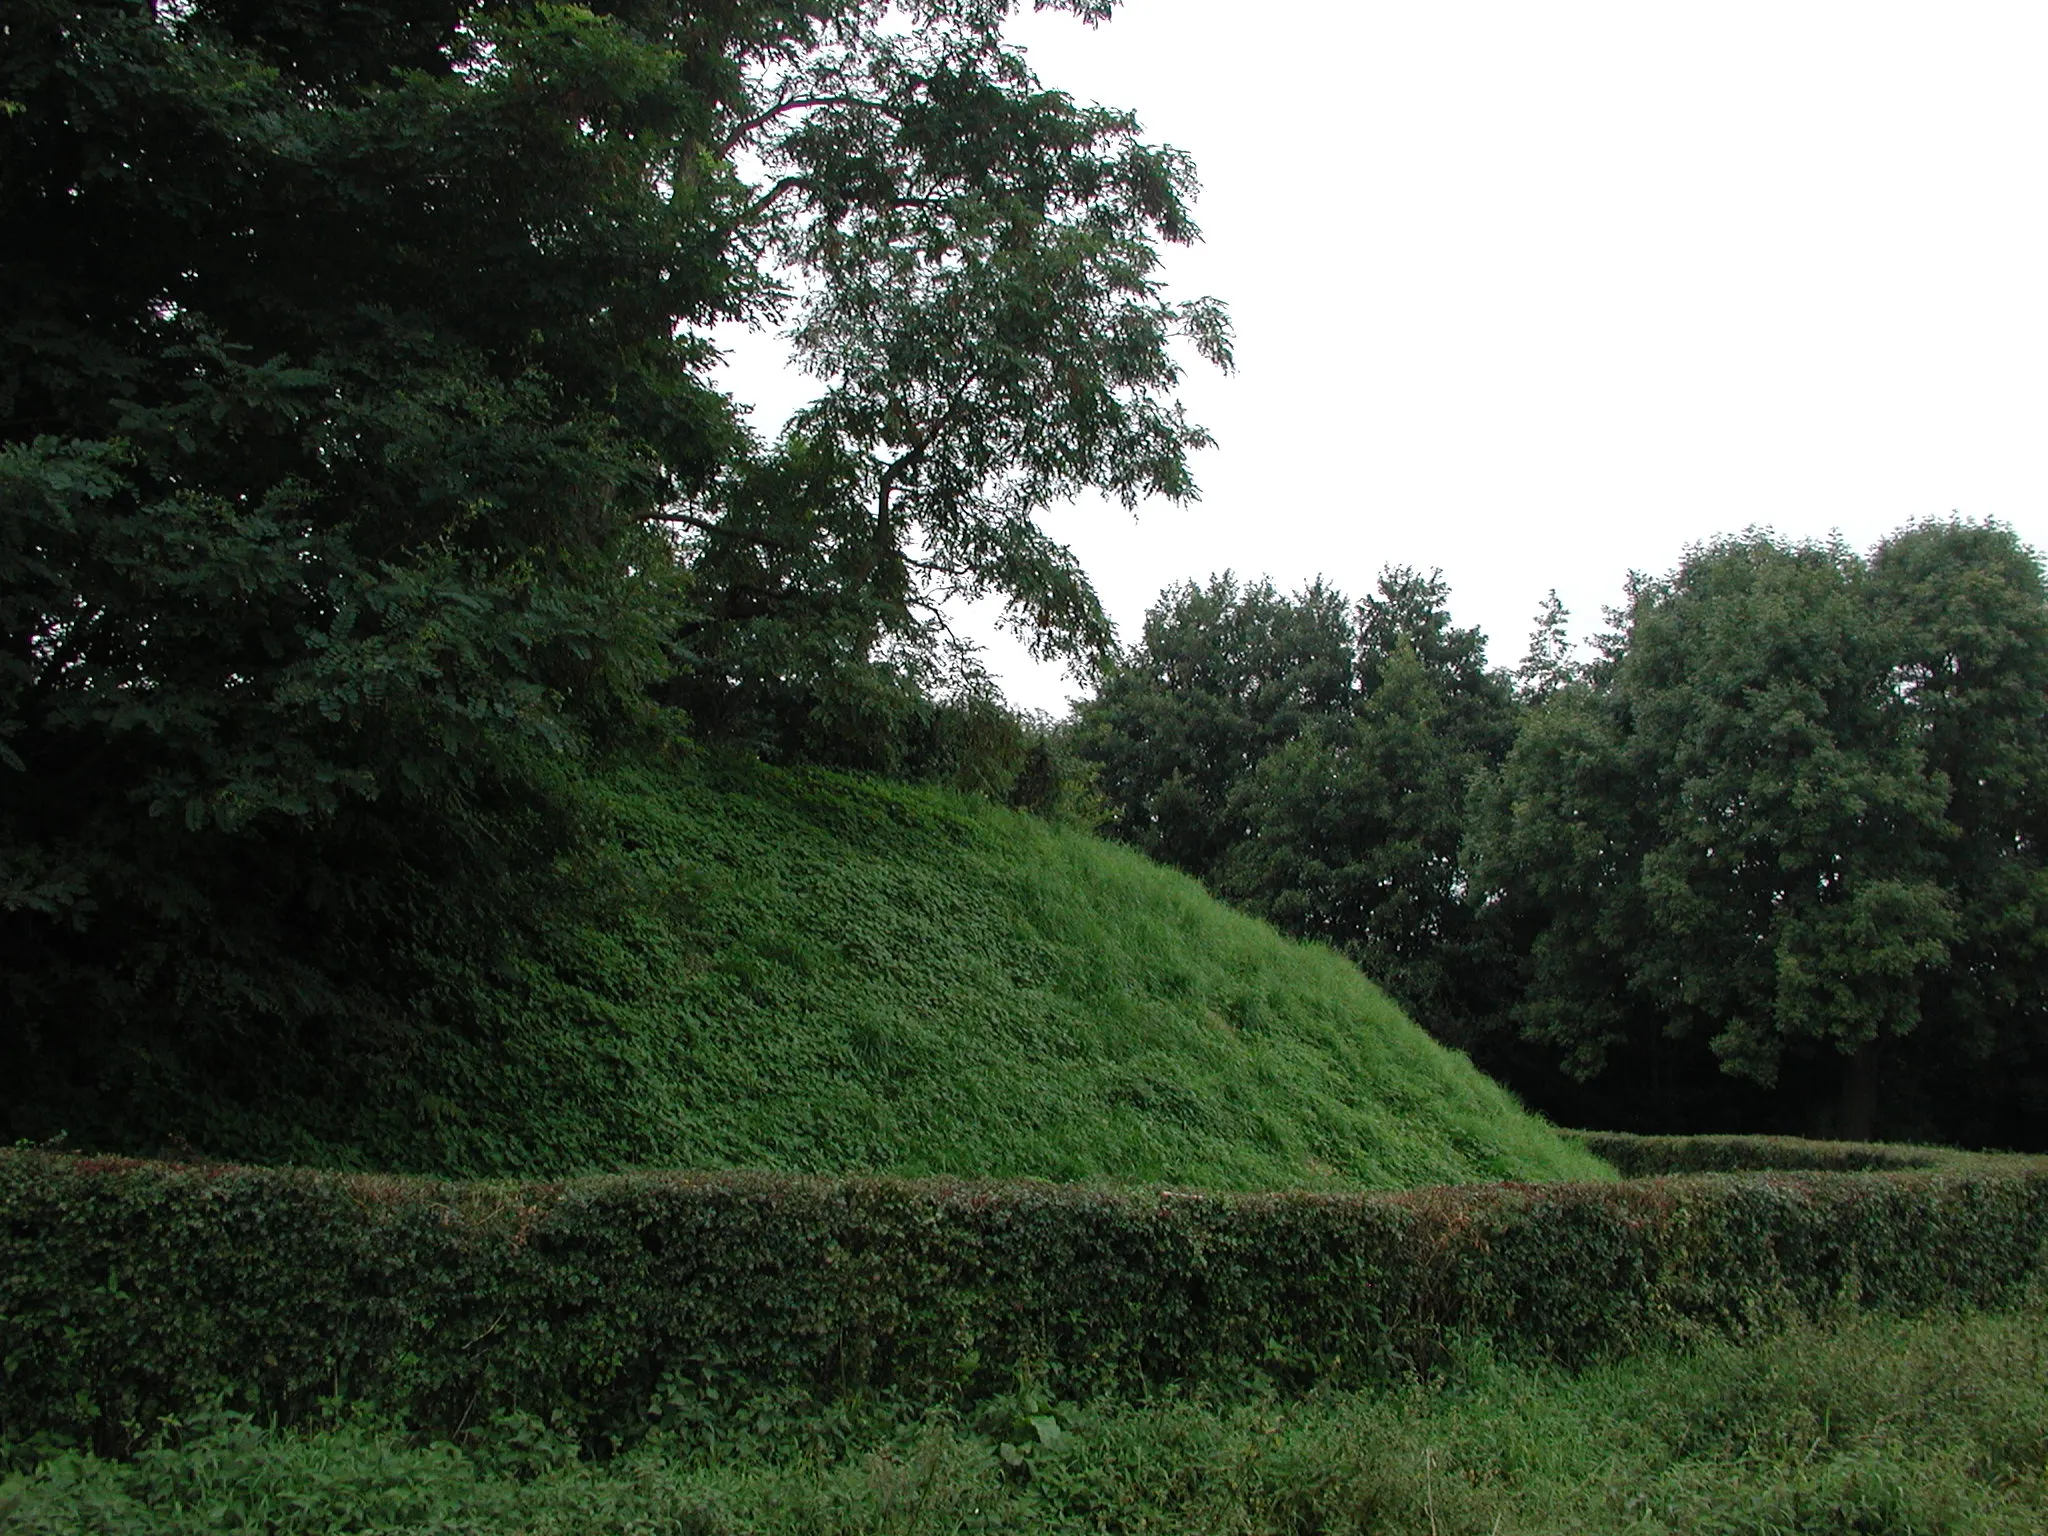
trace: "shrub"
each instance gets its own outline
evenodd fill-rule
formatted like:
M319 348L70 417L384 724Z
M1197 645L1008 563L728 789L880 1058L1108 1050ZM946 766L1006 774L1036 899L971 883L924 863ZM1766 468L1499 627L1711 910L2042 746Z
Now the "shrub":
M2039 1271L2048 1230L2048 1174L2032 1164L1970 1172L1711 1175L1615 1185L1486 1185L1382 1195L1215 1195L1039 1185L643 1174L548 1184L476 1183L112 1160L20 1151L0 1155L0 1439L54 1431L120 1450L163 1416L217 1404L297 1422L331 1398L367 1402L424 1431L447 1432L501 1410L543 1411L590 1443L626 1442L710 1392L766 1392L803 1403L882 1393L956 1403L1032 1380L1067 1394L1270 1376L1280 1387L1366 1381L1434 1362L1456 1335L1487 1334L1507 1356L1577 1364L1676 1339L1741 1334L1850 1303L1901 1311L2006 1300Z
M1870 1143L1818 1141L1784 1136L1742 1135L1659 1136L1597 1131L1568 1133L1584 1147L1630 1179L1684 1173L1784 1170L1853 1172L1971 1166L1981 1161L1979 1155L1945 1148Z

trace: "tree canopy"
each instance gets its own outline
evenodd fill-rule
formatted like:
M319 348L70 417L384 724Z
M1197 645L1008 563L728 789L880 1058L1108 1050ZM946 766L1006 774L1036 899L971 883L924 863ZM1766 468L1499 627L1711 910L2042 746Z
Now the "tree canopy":
M1530 711L1512 753L1479 800L1471 847L1475 884L1527 954L1518 1017L1584 1078L1600 1074L1611 1053L1658 1035L1705 1042L1724 1071L1770 1088L1790 1069L1814 1084L1806 1126L1865 1136L1876 1121L1881 1080L1900 1105L1893 1121L1982 1139L2012 1119L2014 1081L1992 1097L1956 1090L1973 1063L2039 1061L2042 940L2037 822L2045 693L2041 569L2004 528L1933 522L1904 530L1866 559L1839 544L1786 544L1759 532L1703 545L1666 579L1637 583L1621 627L1587 680L1549 691Z
M1483 635L1453 625L1441 576L1392 567L1359 603L1319 581L1288 598L1265 582L1241 585L1228 576L1169 589L1076 722L1076 749L1099 765L1099 785L1113 813L1107 830L1207 881L1217 893L1294 934L1327 942L1356 960L1440 1036L1463 1042L1499 1002L1492 995L1502 968L1466 899L1460 857L1468 781L1505 753L1515 731L1511 687L1485 660Z
M2048 598L2039 561L2003 526L1948 520L1907 527L1869 554L1752 531L1699 546L1668 576L1629 578L1626 605L1581 661L1553 593L1513 681L1487 664L1483 636L1454 624L1442 579L1394 568L1356 605L1320 581L1292 598L1226 577L1168 589L1075 724L1075 748L1097 764L1113 833L1200 876L1217 893L1295 934L1340 947L1417 1014L1545 1108L1578 1122L1651 1130L1759 1129L1950 1138L1982 1145L2037 1145L2048 1096L2048 875L2042 857L2048 755Z
M1121 496L1193 494L1185 456L1204 439L1174 403L1178 338L1227 361L1221 309L1168 301L1156 281L1157 244L1191 238L1192 167L1119 115L1044 88L1000 35L1009 5L988 0L740 0L708 9L642 0L584 6L479 0L325 6L220 0L21 0L0 19L0 899L12 1069L67 1076L83 1092L190 1066L196 1043L291 1024L310 1050L397 1038L538 916L577 821L558 768L570 755L647 728L651 700L679 699L712 724L735 695L801 711L830 676L934 652L930 605L950 587L1002 595L1045 650L1084 655L1106 640L1100 607L1079 568L1032 520L1046 500L1091 485ZM778 444L761 443L712 380L714 325L786 324L821 393ZM122 1021L89 1045L65 1030L76 1020Z
M1291 599L1264 582L1241 586L1228 572L1204 584L1169 587L1146 616L1142 636L1107 671L1093 700L1083 705L1075 728L1080 749L1098 765L1098 784L1111 810L1113 833L1159 860L1206 879L1251 832L1233 798L1248 774L1268 755L1302 735L1318 721L1348 709L1353 686L1350 605L1341 593L1317 583Z
M739 243L772 277L752 318L778 321L822 391L766 452L736 458L704 504L673 511L703 595L684 692L700 716L786 720L861 685L848 667L882 656L913 672L933 657L944 600L1000 596L1012 623L1041 655L1092 661L1107 651L1111 630L1085 571L1036 524L1038 509L1092 486L1132 506L1143 496L1192 497L1188 455L1209 440L1171 396L1180 375L1175 342L1227 367L1229 327L1215 300L1169 301L1157 282L1158 245L1192 240L1193 167L1181 153L1144 143L1134 118L1044 89L998 33L1007 5L936 3L912 7L915 30L883 30L884 6L859 6L809 50L786 50L757 80L732 142L763 169ZM1095 19L1108 5L1068 6Z

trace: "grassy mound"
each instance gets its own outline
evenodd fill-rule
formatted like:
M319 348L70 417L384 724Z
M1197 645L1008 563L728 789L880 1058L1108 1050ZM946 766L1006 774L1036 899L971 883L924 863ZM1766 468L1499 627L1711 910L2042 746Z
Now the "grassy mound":
M491 988L490 1029L437 1038L398 1079L370 1084L351 1103L215 1118L202 1146L218 1156L467 1175L547 1175L650 1166L1160 1182L1223 1188L1365 1188L1481 1180L1611 1176L1599 1159L1560 1138L1457 1055L1434 1044L1346 961L1227 911L1186 878L1090 837L963 797L841 774L693 760L620 772L596 785L632 895L605 923L562 934Z

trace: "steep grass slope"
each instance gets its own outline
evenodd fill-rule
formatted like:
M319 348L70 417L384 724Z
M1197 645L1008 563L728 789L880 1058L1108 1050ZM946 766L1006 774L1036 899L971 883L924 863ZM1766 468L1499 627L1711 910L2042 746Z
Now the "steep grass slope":
M636 891L621 916L566 934L495 989L495 1028L434 1043L403 1080L378 1087L372 1120L309 1103L289 1119L220 1124L206 1139L227 1154L465 1174L548 1175L637 1165L1161 1182L1214 1187L1358 1188L1491 1179L1611 1176L1596 1158L1557 1136L1458 1056L1435 1045L1347 962L1223 909L1190 880L1098 840L966 798L845 775L693 761L620 772L596 785Z

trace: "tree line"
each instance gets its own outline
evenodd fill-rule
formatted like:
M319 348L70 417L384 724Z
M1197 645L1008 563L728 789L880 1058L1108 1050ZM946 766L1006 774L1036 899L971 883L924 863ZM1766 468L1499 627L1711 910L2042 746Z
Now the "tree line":
M1572 1123L1650 1130L1771 1130L2029 1147L2048 1143L2048 869L2048 601L2039 560L2004 526L1950 520L1908 526L1866 556L1838 543L1789 542L1758 530L1698 546L1664 578L1633 577L1607 631L1576 656L1554 595L1513 672L1489 664L1482 635L1453 623L1442 579L1395 568L1356 604L1322 581L1291 595L1226 576L1166 590L1072 727L1110 809L1107 829L1290 932L1336 945L1387 986L1439 1037L1465 1047L1537 1105Z

